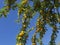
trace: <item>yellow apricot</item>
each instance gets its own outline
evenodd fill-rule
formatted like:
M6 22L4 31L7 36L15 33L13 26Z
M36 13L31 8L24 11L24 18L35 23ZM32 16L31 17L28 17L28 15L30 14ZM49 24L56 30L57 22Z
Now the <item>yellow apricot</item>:
M27 18L27 16L28 15L24 14L24 18Z
M23 27L26 27L26 25L23 25Z
M18 37L19 41L22 37Z
M38 21L40 21L39 17L37 20Z
M40 10L40 13L43 14L43 10Z
M22 37L24 35L24 31L21 31L21 33L19 35Z

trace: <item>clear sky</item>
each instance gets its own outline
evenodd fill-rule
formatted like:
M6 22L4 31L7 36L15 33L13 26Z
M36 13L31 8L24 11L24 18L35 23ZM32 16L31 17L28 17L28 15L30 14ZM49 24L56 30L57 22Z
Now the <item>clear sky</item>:
M0 45L15 45L16 43L16 35L18 34L19 30L18 29L18 25L15 21L17 20L17 10L13 10L15 11L11 10L7 16L7 18L2 17L1 19L0 17ZM48 27L48 30L44 36L43 41L44 45L48 45L48 44L50 40L50 35L51 37L52 29L51 31L52 28L47 25L45 26ZM34 23L31 23L30 27L33 27L35 24L37 22L33 19L37 19L37 17L38 13L37 12L36 17L35 15L31 21L32 22ZM31 35L32 35L34 31L29 33L30 34L26 45L31 45L31 39L30 41ZM59 43L60 41L59 37L60 39L60 32L59 30L58 36L56 40L56 43ZM1 9L4 5L2 0L0 0L0 7ZM58 23L57 25L59 26ZM21 28L21 25L20 26Z

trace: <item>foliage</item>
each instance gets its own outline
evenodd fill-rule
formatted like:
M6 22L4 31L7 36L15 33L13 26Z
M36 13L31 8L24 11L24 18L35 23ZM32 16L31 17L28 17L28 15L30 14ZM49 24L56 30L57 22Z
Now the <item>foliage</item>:
M58 27L56 25L58 22L60 25L60 16L59 9L60 5L58 4L60 4L60 0L21 0L21 2L17 3L17 0L5 0L5 4L7 4L2 8L0 10L0 15L2 18L3 14L5 18L11 9L14 10L17 8L18 10L18 20L17 21L19 24L22 19L22 28L20 30L19 34L17 36L16 41L17 39L16 45L25 45L26 43L26 41L29 35L28 35L30 31L35 30L33 28L29 30L27 30L29 24L31 19L35 16L36 12L40 13L39 14L39 17L37 19L36 26L34 28L36 27L36 30L33 36L32 37L32 45L37 45L36 42L39 42L41 44L39 45L43 45L42 38L43 38L45 33L47 30L48 29L44 26L47 24L49 25L53 28L52 32L53 32L51 36L51 40L49 44L50 45L56 45L55 42L55 40L57 36L58 31ZM37 40L36 35L38 32L40 37L39 37ZM34 3L32 5L34 6L32 6L28 3L31 3L29 2ZM56 11L56 12L55 13L55 11ZM22 18L21 19L21 17L22 17ZM40 41L37 41L38 40Z

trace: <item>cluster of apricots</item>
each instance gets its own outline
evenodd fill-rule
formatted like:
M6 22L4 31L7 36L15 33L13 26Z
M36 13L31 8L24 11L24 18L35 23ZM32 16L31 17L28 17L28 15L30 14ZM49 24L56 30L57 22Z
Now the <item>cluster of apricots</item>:
M26 39L28 38L28 34L26 34L26 32L22 30L18 35L17 38L17 43L15 44L24 45L22 44L26 43Z
M39 32L43 30L43 27L42 29L41 25L43 22L42 23L39 17L37 20L36 28L37 28L36 32Z

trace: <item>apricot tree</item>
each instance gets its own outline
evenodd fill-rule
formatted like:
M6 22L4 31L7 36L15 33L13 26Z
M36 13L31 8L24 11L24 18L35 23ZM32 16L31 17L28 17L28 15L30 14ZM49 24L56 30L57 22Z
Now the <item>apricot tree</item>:
M32 37L32 45L37 45L36 42L39 42L40 45L43 45L42 38L43 38L45 33L46 33L47 29L45 26L46 24L50 25L53 29L52 32L53 32L51 36L51 39L49 45L56 45L55 42L56 37L57 39L58 27L56 25L58 22L60 25L60 15L59 11L60 5L60 0L20 0L20 2L16 2L19 0L5 0L5 6L4 7L0 9L0 17L4 16L5 17L9 16L7 15L11 9L13 10L18 9L18 15L17 13L18 17L17 23L18 21L18 23L22 22L22 28L21 28L19 33L17 34L16 41L16 45L26 45L26 41L29 35L28 35L30 31L34 30L34 28L36 28L35 32ZM31 29L27 30L28 26L29 24L30 26L30 20L34 17L37 12L39 13L36 23L36 26L32 27ZM36 34L39 33L39 38L36 38ZM31 2L32 5L30 5ZM35 19L34 18L34 20L35 20Z

